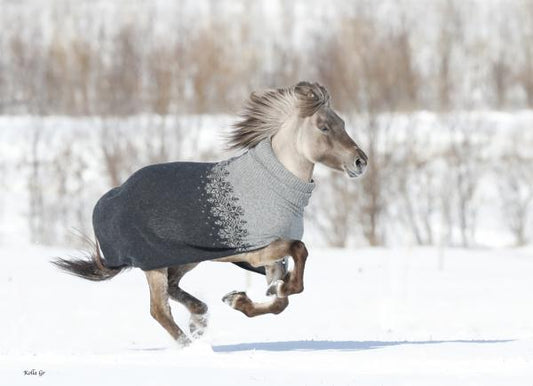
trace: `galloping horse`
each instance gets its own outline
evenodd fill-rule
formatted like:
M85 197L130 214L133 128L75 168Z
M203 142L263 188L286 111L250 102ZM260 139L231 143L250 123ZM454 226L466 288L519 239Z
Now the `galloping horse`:
M181 278L203 260L230 262L266 275L269 302L255 303L243 292L233 291L223 297L225 303L251 317L269 313L279 314L288 306L288 296L302 292L304 268L308 252L301 239L303 234L303 212L315 186L312 176L315 163L321 163L355 178L363 174L367 164L367 156L346 132L344 122L330 106L330 97L326 89L317 83L301 82L291 87L252 93L228 139L231 148L244 151L240 155L216 163L176 162L151 165L137 171L120 186L108 191L97 203L92 214L96 241L90 259L57 259L52 262L63 270L89 280L98 281L110 279L126 268L136 267L145 271L150 291L150 313L182 346L190 343L190 339L175 322L171 314L168 297L181 303L191 312L190 331L193 336L201 336L207 325L207 305L179 287ZM288 271L287 256L293 257L294 269Z

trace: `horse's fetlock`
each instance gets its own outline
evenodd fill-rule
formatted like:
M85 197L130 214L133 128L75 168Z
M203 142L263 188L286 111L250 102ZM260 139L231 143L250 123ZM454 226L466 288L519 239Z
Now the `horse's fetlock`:
M284 311L288 304L289 303L288 298L278 298L276 302L275 306L272 311L273 314L279 314Z
M250 318L256 315L252 312L252 310L248 308L242 308L244 309L239 309L244 315Z
M208 306L205 304L201 304L197 305L195 310L195 314L199 314L202 315L207 314L208 310Z

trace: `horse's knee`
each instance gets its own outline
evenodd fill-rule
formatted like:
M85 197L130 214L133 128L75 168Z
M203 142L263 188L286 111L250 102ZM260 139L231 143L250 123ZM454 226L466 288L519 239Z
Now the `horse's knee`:
M305 245L302 241L296 240L291 243L290 247L290 251L292 256L297 256L304 260L306 259L308 255L308 251Z

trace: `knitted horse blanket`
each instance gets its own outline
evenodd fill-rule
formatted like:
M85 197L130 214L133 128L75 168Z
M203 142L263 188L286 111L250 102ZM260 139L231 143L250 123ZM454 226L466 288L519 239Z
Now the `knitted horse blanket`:
M120 186L109 191L97 202L93 214L93 227L107 267L132 266L147 270L204 261L256 250L265 247L278 238L301 239L303 234L303 212L315 186L314 182L305 182L294 175L281 164L273 152L270 139L266 139L237 157L214 163L192 162L176 162L151 165L139 170ZM250 265L240 264L244 268L250 269Z

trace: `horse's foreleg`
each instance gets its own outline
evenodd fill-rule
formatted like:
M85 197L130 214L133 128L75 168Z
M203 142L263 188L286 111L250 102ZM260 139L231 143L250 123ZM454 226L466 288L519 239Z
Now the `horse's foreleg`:
M306 259L308 255L307 250L303 242L296 240L286 240L280 239L273 242L263 249L238 256L222 259L219 261L245 261L256 267L261 266L265 266L267 275L267 280L270 285L267 291L267 295L273 295L272 299L263 303L256 303L250 300L244 292L233 291L223 297L223 301L232 307L242 312L249 317L270 313L280 313L288 306L288 295L300 293L303 291L303 277ZM293 271L287 272L286 264L282 263L282 259L287 256L292 256L294 263L294 267Z
M255 266L270 265L286 256L291 256L294 262L294 269L286 274L283 278L274 280L267 291L268 295L275 295L279 297L286 297L293 294L301 293L304 289L303 278L308 252L303 242L296 240L276 240L264 249L259 251L250 258L251 264Z
M145 271L150 290L150 312L153 318L158 321L161 325L179 344L184 345L191 343L189 339L174 321L168 302L168 287L167 268Z
M243 292L234 291L224 296L223 301L233 308L242 312L249 317L257 316L269 313L278 314L282 312L288 305L288 298L286 297L281 298L277 296L273 296L269 301L260 303L254 302ZM267 285L282 279L287 273L287 266L286 262L282 260L269 265L265 266Z
M270 285L267 291L267 295L275 295L279 297L286 297L293 294L301 293L304 289L303 278L306 260L308 255L308 252L303 242L297 241L290 244L290 254L294 262L294 269L286 273L286 274L282 279L274 280Z
M207 314L208 310L207 305L192 295L180 288L179 285L181 278L188 272L194 268L197 264L189 264L178 266L168 268L168 294L173 300L177 301L185 306L191 314L189 327L192 334L197 337L202 336L207 326L208 318Z
M272 299L268 301L259 303L252 301L245 292L233 291L224 296L222 300L233 308L245 314L246 316L251 317L262 315L270 313L275 314L281 313L288 305L288 298L272 297Z

